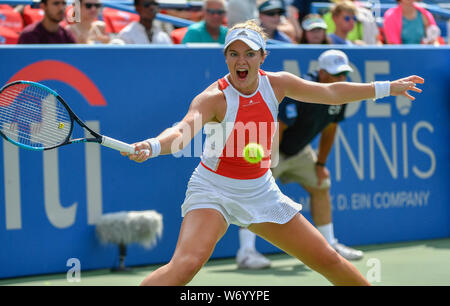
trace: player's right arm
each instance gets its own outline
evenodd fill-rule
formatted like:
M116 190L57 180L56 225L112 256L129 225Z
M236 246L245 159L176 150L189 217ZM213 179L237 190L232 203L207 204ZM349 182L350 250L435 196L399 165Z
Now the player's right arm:
M165 130L155 138L161 143L161 155L176 153L188 145L192 139L202 128L206 123L216 121L221 121L224 106L226 112L226 102L223 93L217 87L217 83L213 83L210 87L194 98L187 112L182 120L172 127ZM136 151L141 152L137 154L128 155L130 159L138 162L142 162L148 159L149 157L144 150L150 150L151 155L151 147L147 141L142 141L134 144Z

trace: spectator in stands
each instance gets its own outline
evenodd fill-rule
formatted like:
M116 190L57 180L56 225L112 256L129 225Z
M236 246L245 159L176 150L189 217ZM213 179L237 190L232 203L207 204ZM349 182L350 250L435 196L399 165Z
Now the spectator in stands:
M386 11L384 18L384 33L387 43L392 44L421 44L427 36L427 30L430 29L436 28L436 23L434 18L430 12L416 4L414 0L397 0L398 4L397 6ZM437 39L439 37L432 37L435 39L428 39L430 44L438 44Z
M347 0L343 0L338 2L334 4L331 10L331 15L336 27L334 33L329 34L332 44L346 44L350 45L354 44L348 39L349 32L354 28L356 20L356 13L357 9L353 2Z
M278 29L281 23L281 16L286 13L283 2L280 0L267 0L258 5L259 19L261 26L264 30L268 37L270 39L286 43L292 43L291 38L286 34Z
M110 39L109 35L106 32L106 26L103 21L97 20L98 18L101 7L102 6L99 0L80 0L80 22L76 22L72 24L69 24L66 28L74 34L77 43L82 44L105 43L109 43ZM75 10L75 3L74 8Z
M338 123L344 120L344 116L346 105L334 106L319 104L308 104L288 98L285 98L279 106L279 161L272 170L274 178L279 178L284 183L294 182L299 184L309 193L312 219L318 230L326 239L331 246L342 256L348 260L357 260L362 258L363 252L348 247L338 243L334 236L329 189L331 183L329 172L325 165L334 141ZM347 74L354 70L350 67L348 58L344 52L337 50L327 50L318 57L319 70L305 76L306 80L323 83L343 82L347 80ZM319 146L317 156L309 143L320 133Z
M379 38L379 31L374 17L372 11L367 9L361 3L354 0L350 0L355 4L356 10L356 19L355 24L352 30L348 34L346 38L356 44L367 45L382 44ZM335 24L333 20L331 12L327 12L323 17L328 27L327 33L334 33L336 28ZM333 2L338 2L343 0L333 0Z
M303 34L300 43L303 44L331 44L331 40L326 33L327 25L319 14L309 14L305 16L302 22Z
M118 39L122 40L126 44L172 44L170 37L167 33L162 30L158 24L154 22L157 13L160 5L154 0L134 0L134 5L139 17L139 22L135 21L129 24L119 32Z
M40 21L25 27L20 36L18 43L21 44L53 44L76 43L75 38L71 32L61 27L59 23L63 20L65 16L66 2L63 0L41 0L40 6L44 12L44 18Z
M205 0L203 8L204 14L204 20L190 25L181 43L217 43L224 44L228 29L223 25L226 17L226 4L225 0Z

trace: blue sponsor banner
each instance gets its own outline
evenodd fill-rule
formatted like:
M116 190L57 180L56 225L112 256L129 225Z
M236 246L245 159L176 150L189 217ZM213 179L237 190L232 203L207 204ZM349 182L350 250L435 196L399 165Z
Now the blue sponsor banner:
M449 144L450 48L406 47L362 48L342 48L348 55L355 71L349 76L352 81L390 80L413 74L424 77L423 93L412 103L403 98L389 97L375 103L363 101L348 106L345 121L341 123L328 163L332 178L331 194L336 238L348 245L357 245L445 237L450 235L449 189ZM117 246L100 244L95 234L95 223L102 214L127 210L155 210L163 215L164 227L163 234L156 247L149 250L137 245L130 245L126 259L127 266L167 262L174 251L182 219L180 209L190 175L199 162L202 135L197 135L182 157L162 156L142 164L133 163L115 151L95 144L76 144L43 153L23 150L0 140L0 205L0 278L69 271L69 258L79 258L82 270L112 267L118 263ZM41 46L11 47L0 47L0 81L2 85L14 79L27 79L41 82L59 93L83 121L104 134L130 143L154 136L181 120L193 98L209 85L228 72L221 48L189 48L182 46L167 48L153 46L131 47ZM301 75L317 67L316 59L325 48L300 46L284 47L273 46L262 68L268 71L284 70ZM238 227L232 226L216 247L213 258L235 256L238 246ZM297 184L280 184L281 189L294 200L304 203L304 215L310 219L308 196ZM278 252L276 248L258 238L257 248L264 252ZM82 129L75 131L74 137L83 137Z

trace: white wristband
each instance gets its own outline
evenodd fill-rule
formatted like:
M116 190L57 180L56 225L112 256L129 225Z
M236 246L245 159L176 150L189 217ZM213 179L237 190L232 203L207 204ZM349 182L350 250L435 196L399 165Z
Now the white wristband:
M389 96L390 96L390 81L376 81L378 82L373 82L373 85L375 89L375 96L374 100Z
M157 157L161 152L161 144L159 140L155 138L151 138L145 141L150 145L151 149L151 154L150 158Z

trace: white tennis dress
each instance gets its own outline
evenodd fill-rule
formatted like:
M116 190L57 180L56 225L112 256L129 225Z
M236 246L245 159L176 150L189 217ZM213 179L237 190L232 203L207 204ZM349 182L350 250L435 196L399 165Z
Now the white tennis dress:
M233 224L243 227L248 227L251 223L272 222L282 224L287 222L302 209L302 205L294 202L280 191L270 171L270 154L274 135L277 125L278 103L266 73L260 69L259 74L259 85L255 93L247 96L240 93L231 85L226 76L218 81L219 87L224 93L227 103L227 108L224 120L220 123L209 123L205 125L206 140L200 163L193 173L189 181L185 199L181 209L183 218L192 209L210 208L218 210L229 224ZM255 142L259 143L264 149L264 158L258 163L249 163L242 156L244 148L247 144Z

